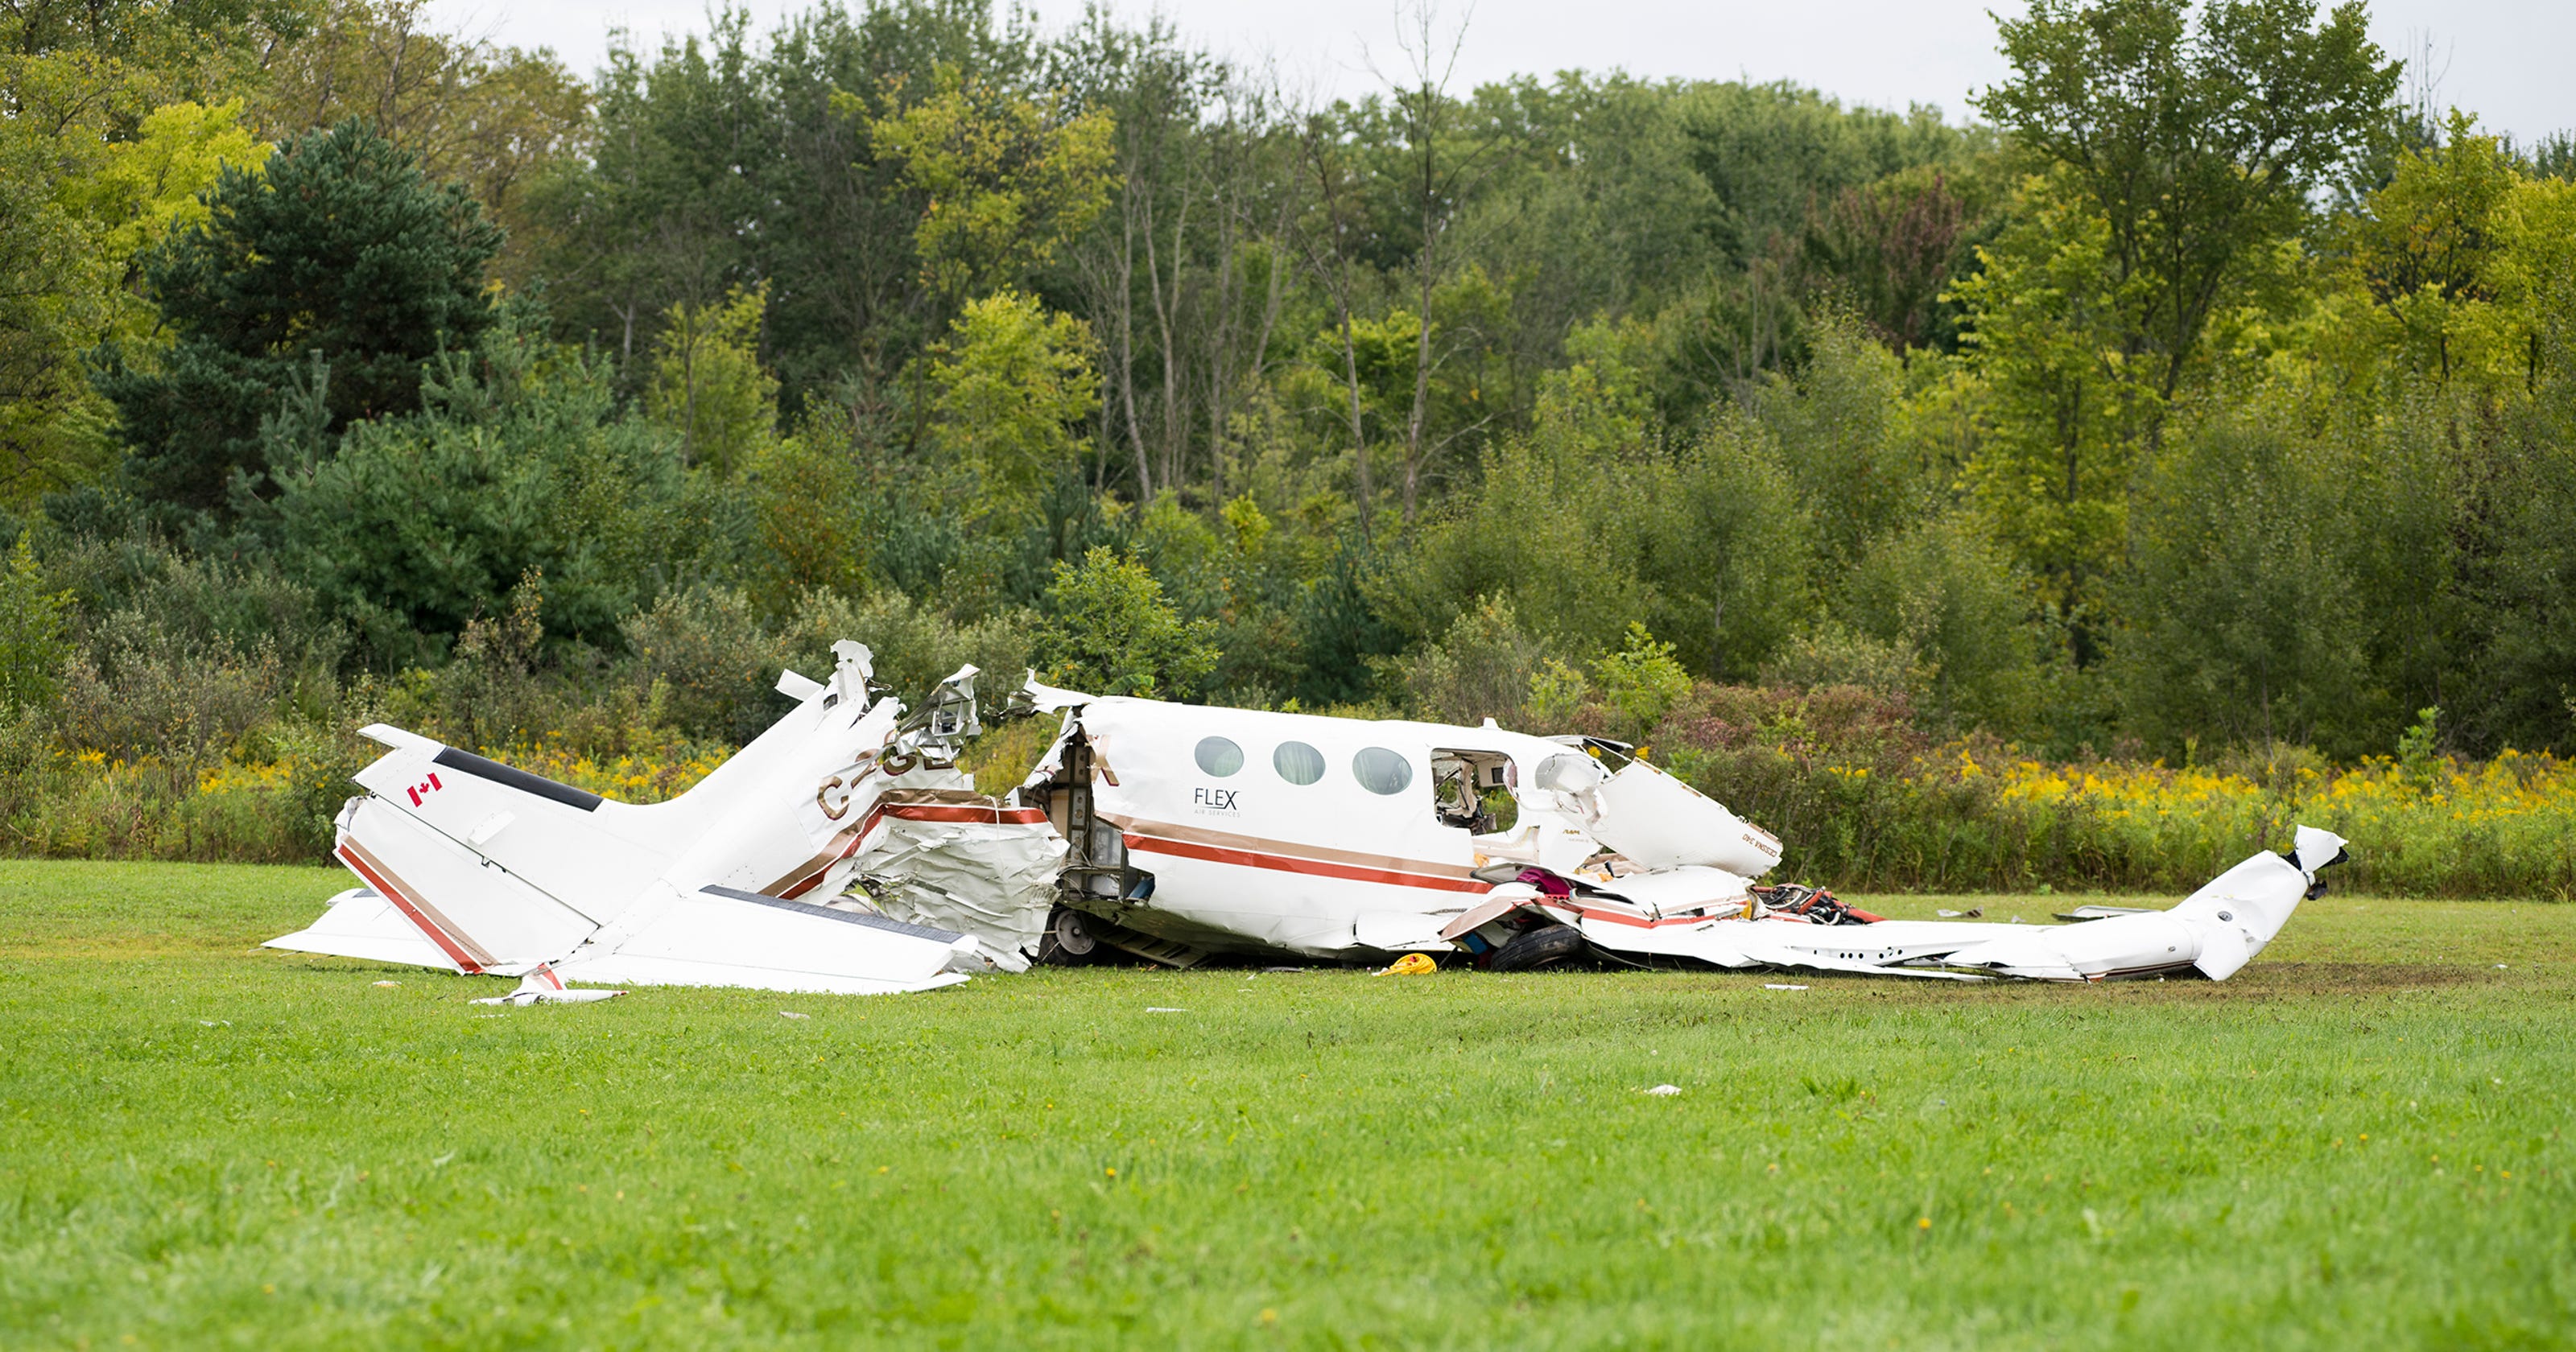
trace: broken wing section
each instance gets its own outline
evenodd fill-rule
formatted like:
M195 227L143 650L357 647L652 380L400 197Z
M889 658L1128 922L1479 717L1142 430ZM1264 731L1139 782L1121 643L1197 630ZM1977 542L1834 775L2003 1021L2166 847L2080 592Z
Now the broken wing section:
M2238 864L2169 910L2136 912L2062 927L1947 921L1878 921L1856 924L1814 924L1786 915L1703 917L1676 922L1586 912L1579 922L1586 939L1605 950L1634 957L1686 957L1726 967L1765 966L1884 975L1963 977L1997 976L2041 981L2084 982L2195 974L2223 982L2240 970L2278 934L2302 900L2323 890L2316 872L2345 858L2342 838L2303 826L2291 854L2259 853Z
M2291 854L2260 852L2214 879L2170 910L2117 916L2064 927L1980 927L2008 931L1984 943L1962 947L1947 958L1949 965L1986 968L2004 975L2047 980L2100 980L2194 972L2220 982L2235 974L2275 938L2302 900L2323 890L2317 871L2346 859L2344 840L2328 831L2302 826Z

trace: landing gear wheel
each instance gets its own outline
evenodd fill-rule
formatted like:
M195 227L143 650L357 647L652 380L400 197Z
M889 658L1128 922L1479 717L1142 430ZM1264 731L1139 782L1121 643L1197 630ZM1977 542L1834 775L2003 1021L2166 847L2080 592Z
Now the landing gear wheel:
M1038 961L1043 964L1070 966L1088 962L1099 946L1100 940L1091 927L1091 921L1082 912L1059 905L1054 911L1046 931L1041 937Z
M1588 946L1578 930L1568 925L1553 924L1522 933L1495 950L1487 964L1487 970L1499 972L1530 970L1567 963L1584 957Z

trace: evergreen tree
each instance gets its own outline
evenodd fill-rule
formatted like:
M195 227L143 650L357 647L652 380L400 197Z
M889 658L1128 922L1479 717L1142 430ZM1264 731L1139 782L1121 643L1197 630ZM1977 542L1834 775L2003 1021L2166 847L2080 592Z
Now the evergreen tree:
M296 138L256 170L227 165L207 198L211 218L152 249L144 262L145 287L177 341L157 362L112 345L104 350L97 386L115 406L135 486L147 497L203 510L224 506L236 479L260 493L267 469L260 428L296 390L324 413L325 443L349 422L417 409L423 364L439 351L468 349L492 319L483 276L503 237L462 186L428 183L414 160L361 121Z

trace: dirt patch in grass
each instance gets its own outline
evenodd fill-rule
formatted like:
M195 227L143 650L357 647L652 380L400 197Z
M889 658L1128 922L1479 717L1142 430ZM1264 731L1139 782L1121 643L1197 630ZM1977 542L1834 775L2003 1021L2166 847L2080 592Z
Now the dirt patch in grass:
M2306 962L2271 963L2240 973L2231 984L2244 984L2268 993L2294 993L2323 996L2405 990L2434 989L2495 982L2503 973L2463 964L2378 962Z

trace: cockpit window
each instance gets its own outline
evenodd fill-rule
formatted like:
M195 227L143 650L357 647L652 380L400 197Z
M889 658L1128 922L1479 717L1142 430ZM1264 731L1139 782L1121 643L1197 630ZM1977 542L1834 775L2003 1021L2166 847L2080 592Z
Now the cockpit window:
M1380 747L1370 747L1359 751L1354 757L1352 767L1354 776L1363 787L1376 794L1393 795L1403 792L1412 782L1413 768L1409 760L1395 751Z
M1320 780L1327 766L1321 751L1308 744L1292 741L1280 744L1275 750L1272 759L1275 771L1283 780L1296 785L1311 785Z
M1241 769L1245 760L1244 753L1238 744L1224 737L1212 736L1200 740L1195 749L1195 760L1201 770L1211 776L1221 778L1231 776Z

